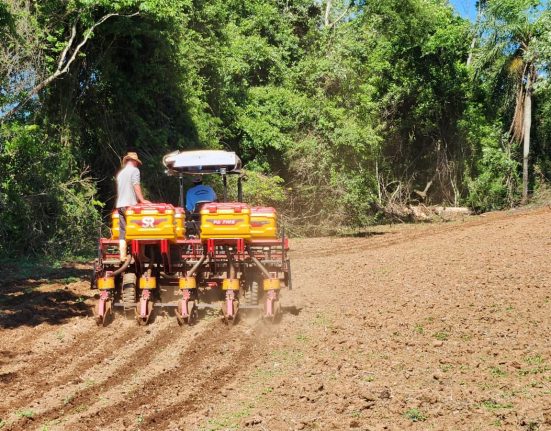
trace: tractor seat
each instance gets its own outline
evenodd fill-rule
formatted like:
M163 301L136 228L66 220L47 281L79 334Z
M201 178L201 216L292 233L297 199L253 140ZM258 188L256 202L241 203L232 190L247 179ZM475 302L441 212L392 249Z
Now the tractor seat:
M216 201L217 197L212 187L208 186L201 185L197 185L188 190L186 196L186 210L191 213L194 213L198 212L199 206L204 203Z
M197 201L194 206L193 211L186 211L186 220L185 224L186 228L186 231L189 236L200 236L200 211L202 206L207 203L211 203L212 201L208 201Z

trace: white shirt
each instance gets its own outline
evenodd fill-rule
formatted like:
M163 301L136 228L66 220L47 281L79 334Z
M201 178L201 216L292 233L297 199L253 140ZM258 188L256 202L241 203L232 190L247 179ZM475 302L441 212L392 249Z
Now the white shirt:
M140 172L138 168L128 163L117 175L117 200L116 207L118 208L132 206L138 203L136 194L134 189L134 185L140 185Z

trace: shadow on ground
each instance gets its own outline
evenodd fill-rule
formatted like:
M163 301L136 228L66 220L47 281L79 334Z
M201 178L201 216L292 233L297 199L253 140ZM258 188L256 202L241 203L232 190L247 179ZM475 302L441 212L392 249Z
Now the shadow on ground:
M88 307L84 302L85 298L69 290L68 283L77 282L87 282L84 274L88 271L69 268L66 270L62 269L55 272L56 279L40 280L30 280L0 284L0 328L4 329L15 328L21 326L36 326L42 323L61 324L73 317L90 315ZM40 288L46 286L45 291Z
M356 231L358 232L347 233L339 235L340 237L347 238L366 238L374 236L378 236L388 234L387 232L363 231Z

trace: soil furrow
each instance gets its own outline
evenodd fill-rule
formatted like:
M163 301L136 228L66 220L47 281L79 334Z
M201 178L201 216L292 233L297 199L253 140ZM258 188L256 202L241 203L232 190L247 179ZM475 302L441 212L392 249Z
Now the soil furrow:
M58 404L35 416L36 420L45 423L58 418L67 410L73 409L83 405L89 405L102 393L125 382L135 374L140 373L149 363L150 359L169 345L174 342L175 338L183 335L181 329L176 326L168 326L158 333L153 340L147 343L143 346L133 351L131 355L113 370L109 374L102 383L94 384L77 391L64 402ZM96 363L100 364L105 358L113 355L113 353L125 348L132 349L128 345L130 340L122 338L120 346L113 346L106 340L101 357L97 359ZM130 331L136 335L148 329L136 327ZM102 328L98 328L101 334Z
M129 327L122 331L114 331L115 336L109 339L109 349L104 345L105 335L101 333L101 329L93 327L90 331L81 336L78 342L56 352L48 352L33 361L33 366L30 370L24 369L19 371L17 380L8 382L10 387L18 386L24 388L29 381L33 381L33 387L18 392L16 402L6 404L4 400L0 416L7 412L22 408L27 405L35 399L39 398L53 387L65 386L72 381L78 381L80 375L94 365L100 363L108 356L130 342L140 332L138 327ZM73 352L83 352L75 358Z
M140 389L129 394L118 403L112 404L103 409L100 417L85 417L81 419L81 429L89 429L110 427L117 430L121 419L121 412L131 412L133 416L146 415L145 403L152 409L156 409L175 397L180 397L179 392L184 391L186 395L190 389L194 391L213 379L212 370L223 369L231 369L240 365L232 360L236 352L245 351L249 353L254 336L245 334L245 328L228 328L219 322L214 322L192 341L187 349L180 354L179 359L180 366L166 371L144 383ZM120 429L124 429L132 423L128 420L120 425ZM229 351L229 355L223 355L227 349L234 349ZM211 393L204 393L205 397L215 395ZM181 415L182 411L175 411L174 414ZM233 343L231 348L226 345ZM154 429L164 429L155 427Z
M180 384L177 388L179 401L173 403L147 416L144 421L148 429L165 430L170 425L174 423L184 425L186 417L190 414L203 407L208 403L214 403L221 398L220 392L230 383L239 379L239 376L248 369L243 366L245 360L249 359L253 349L253 345L251 341L255 336L247 338L244 342L235 352L231 352L229 359L229 364L213 370L205 370L205 378L199 383L195 382L193 386Z

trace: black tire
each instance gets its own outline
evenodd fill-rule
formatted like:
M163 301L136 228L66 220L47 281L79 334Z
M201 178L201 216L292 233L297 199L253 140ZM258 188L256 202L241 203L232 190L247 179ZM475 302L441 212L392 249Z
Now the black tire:
M124 308L126 309L134 307L136 302L136 288L134 284L127 284L123 286L122 293L122 303L124 304Z
M125 309L131 308L135 306L136 300L136 283L137 279L136 274L132 273L124 273L122 281L122 292L121 299Z
M95 267L95 263L94 266L92 270L91 269L90 282L90 289L93 290L97 289L97 276Z
M286 274L286 283L289 290L291 290L293 289L291 271L291 265L290 260L287 260L287 265L288 271Z
M249 284L249 288L246 291L244 297L245 295L245 301L247 305L253 306L257 306L259 303L259 285L258 281L253 281Z

